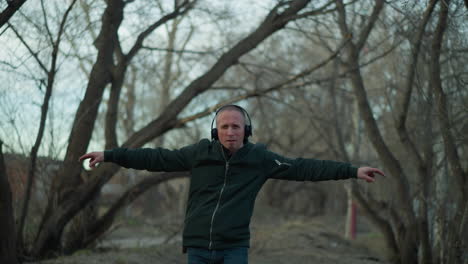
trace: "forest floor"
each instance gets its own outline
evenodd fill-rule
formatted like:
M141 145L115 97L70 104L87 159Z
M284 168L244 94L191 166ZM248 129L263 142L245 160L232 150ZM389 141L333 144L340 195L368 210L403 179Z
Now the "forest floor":
M343 219L331 216L309 217L298 216L282 217L274 212L268 212L255 215L251 227L251 247L249 251L249 263L258 264L278 264L305 263L334 264L338 263L355 264L387 264L384 247L381 236L361 220L358 229L357 239L351 241L344 238L342 234L344 229ZM53 259L33 263L40 264L77 264L81 263L94 264L124 264L169 263L173 264L186 263L186 255L181 252L180 232L167 231L163 233L161 228L151 224L144 224L140 222L118 228L102 242L99 249L87 250L81 250L70 256L63 256Z

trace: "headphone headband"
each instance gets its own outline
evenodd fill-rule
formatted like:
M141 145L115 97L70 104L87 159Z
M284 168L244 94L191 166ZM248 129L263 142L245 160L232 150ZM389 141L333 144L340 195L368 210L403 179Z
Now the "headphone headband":
M252 135L252 124L251 119L247 111L243 108L237 105L231 104L229 105L225 105L219 108L216 112L211 124L211 136L212 140L218 140L218 132L217 128L214 128L213 125L219 113L225 109L229 107L238 109L241 113L243 113L245 123L244 132L244 144L248 142L248 137ZM249 123L248 125L247 123L247 118Z

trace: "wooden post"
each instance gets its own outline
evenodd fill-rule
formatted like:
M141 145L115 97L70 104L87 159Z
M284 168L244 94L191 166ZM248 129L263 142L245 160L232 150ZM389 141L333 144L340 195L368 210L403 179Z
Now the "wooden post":
M346 187L347 191L348 201L346 221L346 227L345 234L346 238L353 240L356 238L356 232L357 216L356 214L357 208L356 204L353 199L351 193L352 187L350 183L347 189Z

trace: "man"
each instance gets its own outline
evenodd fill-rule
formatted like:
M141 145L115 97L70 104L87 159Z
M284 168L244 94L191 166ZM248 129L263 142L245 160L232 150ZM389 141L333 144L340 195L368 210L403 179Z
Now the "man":
M218 110L212 124L212 141L204 139L195 144L176 150L169 150L161 148L149 149L150 148L130 149L119 148L102 152L91 152L80 157L80 161L90 158L90 167L94 168L98 162L113 162L126 168L143 169L151 171L191 171L191 177L183 237L183 247L188 253L189 264L208 263L240 264L248 262L248 251L250 235L249 226L256 196L263 184L270 178L287 180L308 181L334 180L352 178L359 178L373 183L375 174L385 175L380 170L368 167L356 168L346 163L300 158L294 159L286 158L270 151L263 144L251 144L247 139L252 133L250 118L244 109L235 105L227 105ZM216 119L216 128L213 128L213 123Z

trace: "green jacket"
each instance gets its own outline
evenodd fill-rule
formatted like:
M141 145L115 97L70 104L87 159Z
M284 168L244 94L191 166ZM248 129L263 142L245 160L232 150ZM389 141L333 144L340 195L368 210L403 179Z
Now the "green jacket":
M131 149L120 148L105 151L105 161L115 163L126 168L143 169L150 171L191 171L190 187L185 219L185 225L183 235L183 247L198 247L210 249L224 249L234 247L249 246L250 233L249 226L257 194L268 178L301 181L317 181L356 178L357 168L346 163L302 158L289 159L267 150L264 144L247 143L229 158L224 153L222 145L217 141L211 141L204 139L195 144L176 150L170 150L161 148L149 149L151 148Z

